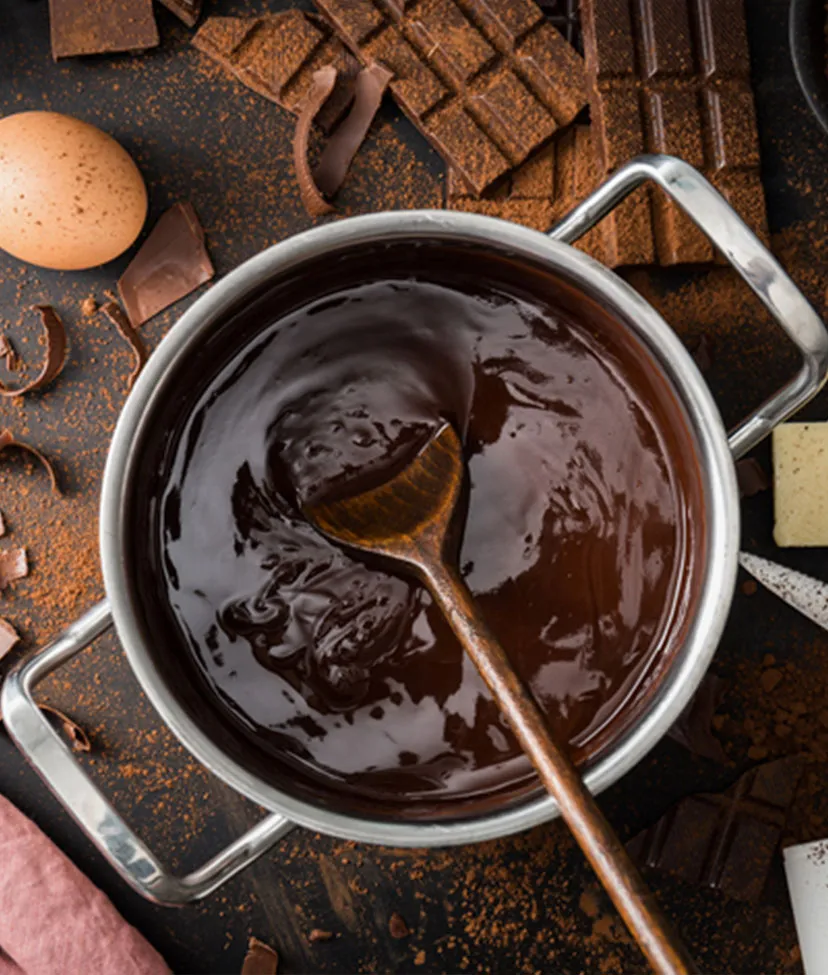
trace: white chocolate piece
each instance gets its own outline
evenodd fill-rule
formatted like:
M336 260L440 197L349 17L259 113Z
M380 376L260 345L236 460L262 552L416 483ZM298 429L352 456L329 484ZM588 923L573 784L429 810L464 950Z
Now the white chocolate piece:
M775 525L774 538L779 547L807 547L828 546L828 422L812 423L784 423L775 428L772 435Z

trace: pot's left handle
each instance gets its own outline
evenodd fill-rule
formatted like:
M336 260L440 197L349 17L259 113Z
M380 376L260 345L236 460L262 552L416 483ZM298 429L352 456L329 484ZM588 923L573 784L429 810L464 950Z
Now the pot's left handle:
M273 814L266 817L198 869L183 877L172 876L127 825L82 768L35 703L32 691L37 684L87 646L111 626L112 618L108 602L103 600L73 623L53 642L22 661L7 677L0 693L0 711L8 733L50 789L75 819L99 850L129 885L149 900L168 905L181 905L204 897L254 861L293 828L294 824L281 815Z

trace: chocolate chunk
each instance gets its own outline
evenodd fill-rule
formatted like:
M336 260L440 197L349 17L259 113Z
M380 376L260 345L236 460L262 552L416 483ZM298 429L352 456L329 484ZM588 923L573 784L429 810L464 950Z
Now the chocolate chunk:
M153 0L49 0L49 13L52 55L55 60L78 55L141 51L157 46L159 38L152 7Z
M145 345L120 306L116 301L110 300L102 306L100 310L110 321L130 346L133 356L133 368L127 380L127 389L131 390L147 359L148 355Z
M38 706L41 711L56 718L60 724L64 732L70 740L73 750L79 752L91 752L91 742L86 732L71 718L63 712L48 704L39 703Z
M538 4L548 20L566 39L575 49L582 53L582 35L580 21L578 0L538 0Z
M67 346L65 329L61 320L51 306L45 305L32 306L40 313L42 322L46 335L46 347L44 361L40 371L36 377L21 387L14 389L8 389L0 381L0 397L14 398L35 390L49 383L62 371L65 361ZM9 350L7 350L7 365Z
M718 738L712 732L712 720L717 708L721 705L727 685L725 681L713 674L706 674L694 696L668 732L668 736L686 748L692 753L723 764L727 761L727 757Z
M743 458L737 462L735 466L740 495L743 498L751 497L766 490L770 487L770 480L758 461L754 458Z
M373 64L359 72L355 83L353 105L348 115L332 136L326 146L314 175L314 181L321 192L329 198L333 197L344 181L353 158L364 140L380 106L384 94L392 78L391 73L381 65Z
M162 215L118 282L118 291L132 327L136 328L164 309L185 297L214 276L214 269L205 247L203 231L191 203L177 203Z
M0 616L0 660L19 642L19 635L11 624L4 618Z
M803 759L796 756L767 763L747 772L723 794L699 794L683 799L655 824L632 839L627 845L629 853L642 864L672 873L696 885L717 889L738 900L757 901L762 895L803 768Z
M92 317L96 314L98 307L96 300L93 296L89 296L81 302L80 310L83 317L87 318Z
M0 551L0 590L5 589L10 582L26 577L28 573L28 563L26 550L22 548L14 548Z
M298 114L310 90L314 73L327 64L337 68L339 83L317 118L317 122L325 132L330 131L344 114L353 96L353 83L359 70L359 64L328 27L317 18L296 9L257 18L209 17L193 38L192 45L216 60L248 87L294 114Z
M766 241L769 233L759 169L759 143L750 80L750 68L742 0L671 0L629 5L612 0L583 0L581 14L587 65L591 88L590 103L602 178L639 153L650 152L675 154L703 172L754 230ZM685 214L657 190L620 205L607 219L615 224L615 235L620 245L615 264L658 263L662 265L709 262L715 257L712 245Z
M201 13L202 0L160 0L161 3L189 27L194 27Z
M61 490L57 479L56 472L51 462L38 450L30 445L15 438L14 434L7 428L0 431L0 453L10 448L22 449L37 458L47 471L53 492L57 494L61 494Z
M251 936L241 971L241 975L277 975L279 958L277 952L264 943Z
M317 4L340 36L365 65L379 61L395 75L390 88L398 104L475 196L518 166L575 117L588 101L584 61L530 0L426 0L404 10L402 4L379 4L371 0L317 0Z
M403 917L398 913L394 911L389 920L389 932L391 936L396 939L402 939L408 937L411 933L409 928Z

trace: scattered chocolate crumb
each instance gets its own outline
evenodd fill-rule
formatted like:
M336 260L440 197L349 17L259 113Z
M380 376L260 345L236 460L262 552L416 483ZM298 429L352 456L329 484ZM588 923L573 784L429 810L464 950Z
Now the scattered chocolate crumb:
M82 316L88 318L94 316L97 311L98 307L96 300L93 296L89 296L81 302L80 308Z
M752 579L749 579L744 581L741 588L744 595L749 596L754 596L758 589L758 585L756 581Z
M0 551L0 590L5 589L10 582L26 577L28 573L28 562L26 549L19 547Z
M594 893L590 891L584 891L581 895L579 901L579 908L590 918L596 919L600 913L600 907L597 899Z
M0 396L9 398L18 397L35 390L51 382L61 371L65 361L67 345L65 329L61 320L50 305L37 305L32 307L39 312L46 335L46 351L44 361L39 374L28 383L16 389L8 389L0 381ZM9 352L13 353L7 341L7 365Z
M110 321L130 346L133 356L133 368L127 380L127 389L131 390L148 357L146 347L119 304L113 299L105 303L100 310Z
M376 115L393 74L381 64L373 63L360 72L356 79L353 105L348 115L328 141L314 175L315 185L323 195L329 199L333 198L343 183L356 153L363 142Z
M4 618L0 616L0 660L19 642L19 635L11 624Z
M56 472L51 462L38 450L25 442L18 440L8 428L0 430L0 453L9 448L16 448L21 449L33 455L39 460L46 470L49 476L53 492L59 495L62 493L57 480Z
M408 937L411 932L404 918L399 913L395 912L390 916L389 923L389 932L391 936L396 939L400 939Z
M91 742L86 732L71 718L63 712L50 705L39 703L38 706L40 710L55 717L59 722L64 732L70 740L74 751L81 752L91 752Z
M736 474L741 497L746 498L754 496L770 487L770 481L758 461L754 458L740 459L736 464Z
M419 950L416 954L413 961L414 965L418 966L422 966L426 961L426 954L424 950Z
M310 931L308 938L309 942L314 943L331 941L334 937L333 932L317 928L315 928Z
M312 86L299 113L293 143L293 155L295 169L301 200L310 216L317 217L333 212L333 206L326 201L315 184L308 157L311 127L315 118L333 91L337 76L337 69L332 65L327 65L314 72Z
M771 693L783 679L783 675L779 669L771 668L763 672L760 677L760 683L763 690L767 693Z
M248 949L241 971L241 975L277 975L279 958L277 952L266 944L252 936L249 940Z
M749 759L756 761L761 761L767 758L769 753L766 746L753 745L749 747L747 754Z

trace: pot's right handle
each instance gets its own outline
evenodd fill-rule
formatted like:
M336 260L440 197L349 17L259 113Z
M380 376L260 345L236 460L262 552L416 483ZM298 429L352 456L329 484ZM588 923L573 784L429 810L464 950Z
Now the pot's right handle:
M110 627L112 620L108 601L102 601L73 623L52 643L24 659L7 677L0 693L0 711L8 733L48 786L122 878L147 899L166 905L177 906L202 898L254 861L293 828L294 824L281 815L273 814L266 817L202 866L184 877L172 876L127 825L81 767L34 701L33 687L87 646Z
M769 434L776 425L790 417L820 389L828 374L828 331L811 306L775 258L713 186L695 169L677 158L665 155L642 155L630 161L599 187L550 231L552 238L568 243L574 242L615 207L633 190L645 181L654 181L681 207L721 251L799 348L803 361L799 373L735 428L728 438L734 458L742 456Z

